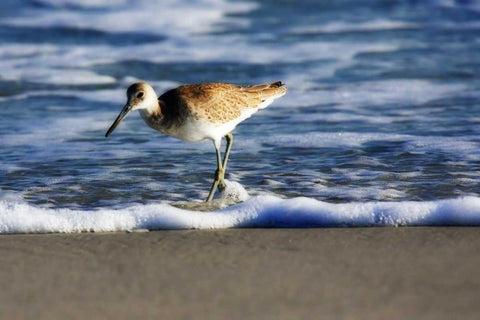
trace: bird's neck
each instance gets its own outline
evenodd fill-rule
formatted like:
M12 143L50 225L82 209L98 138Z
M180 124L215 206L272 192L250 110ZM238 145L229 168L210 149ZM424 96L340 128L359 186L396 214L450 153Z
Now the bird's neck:
M150 121L151 121L159 123L164 119L164 114L160 105L159 100L155 99L155 100L150 103L149 102L148 108L140 109L139 111L142 117L147 123L148 125Z
M167 120L165 103L160 100L155 100L155 102L150 103L148 108L142 109L139 110L141 116L145 122L148 126L154 129L162 132L167 133L171 126L171 122Z

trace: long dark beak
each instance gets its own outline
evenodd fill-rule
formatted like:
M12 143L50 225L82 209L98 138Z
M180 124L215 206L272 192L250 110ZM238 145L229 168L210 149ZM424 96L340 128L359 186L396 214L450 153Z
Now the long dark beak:
M131 105L127 103L122 110L114 122L108 130L105 135L105 137L108 137L114 130L127 114L131 111L132 107Z

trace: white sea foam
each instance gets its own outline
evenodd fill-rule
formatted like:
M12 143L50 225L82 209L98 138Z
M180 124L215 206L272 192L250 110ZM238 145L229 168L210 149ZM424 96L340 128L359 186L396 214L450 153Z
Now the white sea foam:
M18 132L2 135L0 142L0 146L10 147L23 145L42 146L48 145L52 147L56 144L64 142L68 139L80 137L87 132L92 131L104 131L108 124L104 121L113 115L105 113L99 114L101 119L85 115L84 117L80 116L75 117L53 118L40 119L39 121L29 123L30 126L22 132Z
M267 143L272 145L308 148L341 147L358 147L369 142L390 141L404 143L403 149L407 152L425 153L435 151L441 151L447 153L468 156L479 156L480 145L474 136L453 137L431 136L419 136L396 134L368 133L341 132L339 133L320 133L292 134L283 134L265 137L257 140L257 142Z
M318 190L323 196L346 198L350 199L353 201L361 201L364 199L378 200L379 201L398 200L404 198L407 196L405 192L397 190L386 185L380 186L364 186L360 188L352 186L338 186L328 187L320 185L313 185L314 189Z
M244 187L239 183L234 181L230 181L226 179L225 180L226 187L224 191L223 189L222 195L222 199L229 202L233 202L236 203L248 200L250 197Z
M69 85L96 85L111 84L116 82L116 79L110 76L95 74L97 73L87 70L78 70L68 69L57 72L48 71L44 69L36 70L31 68L28 74L28 81L46 84ZM21 77L20 75L17 79Z
M227 14L249 11L255 8L256 4L249 2L229 2L222 0L204 0L189 2L170 0L159 1L143 0L138 1L130 0L103 1L93 0L84 1L70 0L66 1L50 0L42 0L45 4L56 7L58 10L38 8L25 10L23 16L3 19L2 24L18 26L40 26L44 27L55 26L60 26L84 29L93 29L110 32L141 32L159 34L166 34L178 36L215 30L216 24L224 22L235 22L236 18L226 17ZM76 8L80 7L85 9L106 8L110 10L96 10L86 13Z
M124 5L127 3L127 0L37 0L39 3L57 8L74 7L90 9L91 8L103 8L116 7Z
M400 21L389 20L385 19L377 19L369 21L355 23L341 22L332 22L325 24L314 26L303 26L291 29L292 34L315 33L330 33L353 32L378 31L387 30L410 29L420 28L419 24Z
M117 231L139 229L204 229L250 227L323 227L346 226L384 226L455 225L480 225L480 197L467 197L454 199L420 202L407 201L391 202L356 202L340 204L329 203L307 198L282 199L272 196L260 196L231 207L212 212L202 212L185 210L173 207L168 204L133 205L123 209L100 209L92 211L38 208L14 199L0 200L0 233L32 233L102 231Z
M466 1L446 0L427 0L426 3L433 6L437 6L451 8L464 8L469 9L475 11L480 11L480 2L478 1Z
M59 85L99 85L112 84L117 81L115 78L107 75L101 75L93 71L78 69L74 66L71 68L72 63L67 63L71 66L61 66L61 58L55 62L52 56L51 64L45 61L45 64L42 64L42 59L39 55L34 58L26 58L10 60L8 63L0 64L0 66L4 65L2 77L6 80L19 81L21 80L35 83ZM28 65L28 60L30 60L34 65Z
M171 0L158 2L147 0L138 1L124 0L103 1L93 0L84 1L70 0L66 1L42 0L48 8L40 6L22 10L20 15L0 18L0 25L40 27L45 28L56 26L80 29L92 29L115 33L122 32L165 35L169 36L166 40L152 43L118 47L105 44L68 44L56 43L54 39L49 40L53 43L38 44L6 43L0 46L0 65L3 79L61 85L110 84L116 80L112 77L98 74L94 71L81 69L98 64L113 63L130 59L149 61L172 61L213 60L218 58L216 51L223 52L224 58L231 53L237 54L238 50L233 49L224 51L218 49L224 45L220 43L217 48L211 48L208 44L202 46L202 37L194 38L192 34L199 34L217 30L221 24L233 25L239 19L228 14L249 11L256 7L256 3L236 1L232 3L221 0L204 0L189 2ZM108 10L97 10L107 6Z
M5 56L0 62L3 78L14 81L41 82L59 85L64 84L80 85L89 84L109 84L115 81L114 77L98 74L95 69L89 70L84 69L101 64L112 64L127 60L137 60L141 57L142 61L154 63L203 62L233 62L266 64L277 63L293 63L305 61L313 61L321 59L331 59L335 61L298 78L285 78L289 83L303 86L319 76L326 77L330 76L339 68L347 66L355 55L363 52L380 51L391 51L399 48L394 44L314 42L303 42L286 45L276 45L272 46L253 43L247 43L244 37L219 35L215 37L215 42L211 42L211 36L196 36L181 41L176 38L172 38L162 42L157 42L125 47L116 47L105 45L83 45L79 46L58 44L50 46L46 45L38 49L33 48L29 45L21 45L31 54L25 54L22 49L6 45L6 49L0 47L0 56ZM245 56L244 51L248 50L251 54ZM147 80L156 79L152 73L152 78ZM266 81L272 81L269 77Z
M418 153L434 152L441 151L446 153L463 155L473 159L480 156L480 145L476 136L449 137L439 136L419 136L404 134L398 134L367 132L300 132L291 134L279 133L258 137L244 136L235 142L235 150L253 152L259 149L264 144L305 148L352 147L359 147L370 142L402 142L401 146L405 152ZM102 136L121 108L124 99L123 95L114 101L120 106L110 112L95 112L94 116L89 113L82 113L67 117L48 117L36 122L31 122L28 127L11 134L4 134L0 140L0 145L7 147L26 145L41 147L47 145L52 154L58 151L55 146L65 149L61 152L65 157L68 153L68 146L62 144L76 138L84 138L86 133L94 133ZM159 133L152 136L151 129L145 126L137 113L132 113L122 125L122 131L135 131L138 137L138 133L145 133L150 140L143 143L142 149L158 148L159 139L162 139L162 146L178 152L191 152L191 148L185 151L185 144ZM205 143L195 144L194 150L211 152L212 147L208 141ZM77 145L71 147L75 154L79 151ZM63 108L63 106L50 106L54 108ZM90 151L95 150L93 146L89 146ZM105 97L109 97L111 93L106 93ZM121 92L114 89L113 93Z
M0 47L0 58L2 58L1 62L5 62L1 64L6 66L11 64L11 60L6 64L4 59L11 58L25 57L29 57L35 55L47 55L55 53L58 49L57 45L49 44L23 44L20 43L16 44L2 44Z
M412 80L394 79L396 80L367 81L351 83L347 83L334 88L316 88L312 90L303 91L294 86L290 88L290 94L281 99L277 105L281 106L284 105L289 107L293 104L296 106L309 106L321 104L325 104L336 105L336 108L341 110L350 109L357 111L359 107L365 107L366 111L373 106L386 106L390 109L392 104L405 105L418 105L468 90L468 87L463 84L444 84L421 80ZM419 114L420 110L415 110L415 114Z
M62 89L52 90L33 90L16 95L5 97L0 97L0 101L19 100L48 96L67 97L75 97L82 100L114 104L118 104L120 109L126 101L126 89L133 83L141 81L142 80L133 77L129 77L120 80L122 88L110 89L84 90L81 89L77 90ZM173 81L150 81L149 83L153 86L159 95L165 91L180 85L181 84ZM80 72L76 75L84 75L93 81L87 83L83 80L87 78L80 78L78 81L79 84L90 84L101 83L102 78L106 82L110 82L111 77L104 77L89 73ZM70 79L69 81L58 82L60 84L71 83ZM48 77L49 71L47 71L43 76ZM52 75L49 79L52 79L57 76Z

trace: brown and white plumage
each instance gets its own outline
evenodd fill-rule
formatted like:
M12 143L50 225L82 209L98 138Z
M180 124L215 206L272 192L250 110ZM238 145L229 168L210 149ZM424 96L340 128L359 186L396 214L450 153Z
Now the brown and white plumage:
M151 86L144 82L135 83L127 89L127 103L115 121L106 133L107 138L127 114L132 110L139 110L140 114L146 123L152 128L182 140L194 142L209 139L214 142L217 153L217 171L214 183L207 201L212 199L218 184L224 188L224 175L233 136L231 132L239 123L248 118L258 110L266 107L276 99L284 95L288 89L280 81L268 84L244 86L221 83L207 83L184 85L168 91L163 94L157 99L157 95ZM224 159L222 164L219 148L221 144L221 139L224 135L227 139L227 147Z

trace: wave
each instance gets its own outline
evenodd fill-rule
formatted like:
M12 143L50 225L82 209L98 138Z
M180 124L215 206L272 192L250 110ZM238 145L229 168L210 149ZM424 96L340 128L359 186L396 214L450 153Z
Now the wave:
M296 27L290 31L294 34L311 34L334 33L355 32L378 31L393 30L414 29L421 28L418 24L409 22L397 21L385 19L376 19L368 21L355 23L339 21L324 23L321 25L313 25Z
M56 233L124 231L139 229L210 229L233 228L287 228L340 227L405 226L480 226L480 198L472 197L420 202L411 201L389 202L372 202L328 203L309 198L282 199L274 196L258 196L236 205L215 211L205 212L181 209L165 203L141 205L137 204L121 209L109 209L105 208L94 210L57 209L36 207L21 201L8 199L0 201L0 233Z
M87 1L73 0L64 1L52 0L38 0L40 5L22 10L20 15L2 19L2 25L13 26L52 27L70 27L78 29L97 30L108 32L142 32L150 34L166 34L172 36L185 36L192 33L215 31L220 23L242 23L239 19L229 15L250 11L256 8L256 4L250 2L215 0L183 1L170 0L161 2L148 0L135 1L129 0L114 0L107 1L91 0Z

